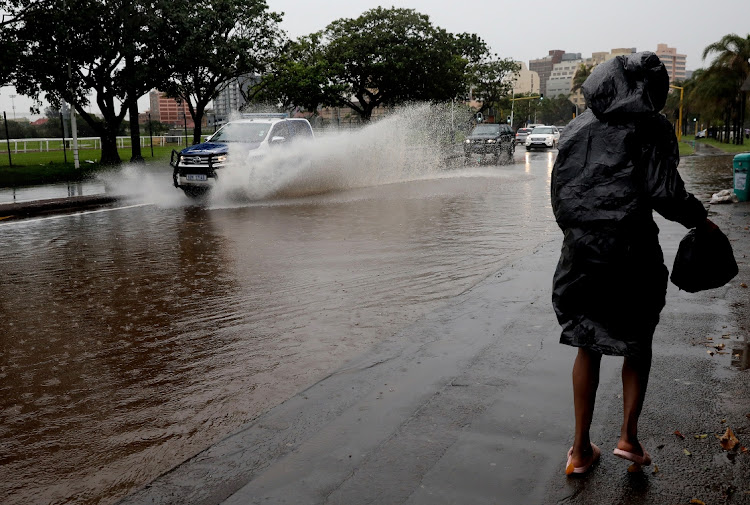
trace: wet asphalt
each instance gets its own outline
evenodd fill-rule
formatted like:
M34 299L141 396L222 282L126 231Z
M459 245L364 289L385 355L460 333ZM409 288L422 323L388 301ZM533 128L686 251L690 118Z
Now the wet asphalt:
M549 304L552 273L559 253L559 240L548 241L381 343L213 446L186 461L120 502L124 504L319 504L549 504L637 504L750 503L750 452L724 450L717 439L730 426L742 445L750 448L750 311L750 259L750 203L711 206L710 215L731 240L740 269L740 275L723 288L695 294L681 292L671 284L654 341L654 360L649 391L641 420L641 437L655 464L643 472L627 473L627 463L610 454L619 436L621 417L620 358L604 358L591 439L603 449L603 459L586 477L568 480L564 475L565 454L572 441L573 421L572 401L559 411L560 398L572 398L570 371L576 350L558 344L559 328ZM658 218L666 263L670 266L684 229L679 225ZM67 210L111 203L82 197L67 200ZM27 203L0 217L59 211L66 206L38 211Z
M562 410L549 407L571 397L570 370L576 351L557 343L559 328L549 307L550 283L559 248L558 240L546 243L352 361L335 372L123 500L122 504L512 504L641 504L750 503L750 454L739 449L724 451L717 438L730 426L744 447L750 445L750 369L741 370L740 358L747 364L750 323L747 284L750 280L750 203L711 207L711 216L730 238L740 267L740 275L723 288L696 294L683 293L670 284L666 307L655 336L654 360L649 391L641 421L641 437L655 464L643 472L627 473L628 464L610 454L619 436L621 410L620 358L604 357L591 438L604 450L600 463L584 478L568 479L564 476L565 454L572 441L573 423L572 403ZM684 228L659 218L665 260L671 264Z

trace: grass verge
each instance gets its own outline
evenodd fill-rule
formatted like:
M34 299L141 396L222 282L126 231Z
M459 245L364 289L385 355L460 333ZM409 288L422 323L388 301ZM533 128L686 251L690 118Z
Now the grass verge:
M691 143L688 143L684 140L678 144L679 154L681 157L693 155L695 152L695 150Z
M708 138L702 138L697 140L697 142L712 146L721 150L729 154L735 154L747 152L750 152L750 139L744 139L744 145L738 145L722 143L714 139ZM683 141L688 140L692 141L695 140L693 136L683 136Z
M72 152L67 151L67 164L65 160L65 153L61 150L57 151L42 152L12 153L12 167L9 163L7 152L0 153L0 187L24 186L57 182L78 181L91 177L95 174L110 168L99 163L100 155L100 150L79 150L80 169L75 169ZM161 164L168 165L173 146L154 146L152 158L150 147L143 148L142 153L146 164ZM124 163L128 162L131 156L130 147L118 150L121 159Z

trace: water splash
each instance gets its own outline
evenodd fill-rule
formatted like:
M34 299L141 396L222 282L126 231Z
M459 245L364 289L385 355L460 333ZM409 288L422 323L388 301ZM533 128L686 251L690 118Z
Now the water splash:
M363 127L347 130L332 128L316 131L315 139L299 141L275 149L258 159L241 146L230 145L230 164L222 170L220 179L208 196L197 203L212 207L283 200L360 188L425 179L489 174L464 169L462 151L458 141L470 128L471 111L461 106L448 104L414 104L397 108L384 118ZM166 163L158 166L134 164L126 164L119 170L99 175L98 180L103 182L108 192L133 200L169 208L196 204L196 200L188 198L172 185L171 167Z
M463 130L468 123L469 113L449 104L420 104L402 108L385 118L359 129L344 131L334 129L318 132L313 140L296 142L283 148L276 148L263 158L251 158L241 147L230 146L229 158L234 161L224 172L211 195L211 204L219 204L228 199L239 198L258 200L273 198L291 198L364 187L388 184L442 176L453 164L457 154L453 132Z

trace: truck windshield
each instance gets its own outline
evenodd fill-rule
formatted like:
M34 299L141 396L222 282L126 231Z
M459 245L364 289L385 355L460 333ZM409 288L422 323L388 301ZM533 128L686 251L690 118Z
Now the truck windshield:
M480 125L476 126L472 132L472 135L495 134L500 131L500 124L486 124L484 125Z
M228 123L213 135L210 140L212 142L220 142L224 143L237 142L260 142L266 137L270 125L263 123Z

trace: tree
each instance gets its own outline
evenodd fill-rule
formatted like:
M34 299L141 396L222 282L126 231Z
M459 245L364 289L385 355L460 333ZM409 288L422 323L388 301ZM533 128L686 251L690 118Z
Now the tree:
M247 75L262 74L271 60L276 56L283 41L283 35L278 26L282 16L269 11L265 0L214 0L210 2L175 2L170 12L167 31L176 39L174 50L169 59L173 73L162 89L169 96L180 99L186 103L195 125L192 142L199 143L202 131L201 125L207 105L219 95L231 81Z
M711 54L717 54L708 70L701 75L703 87L716 93L726 104L725 114L726 120L725 124L727 131L726 139L729 140L729 124L733 122L734 138L736 143L743 143L744 136L742 131L744 127L746 105L746 93L741 91L741 87L750 75L750 34L743 38L735 34L728 34L718 41L707 46L704 50L703 55L704 59ZM723 84L718 83L720 79L724 80Z
M571 93L575 93L581 89L583 84L590 75L594 67L593 65L586 65L585 63L581 63L579 67L577 68L572 80Z
M357 112L363 120L368 121L377 106L390 106L411 101L449 101L467 90L467 66L487 53L485 44L476 36L465 34L456 36L432 25L428 16L409 9L379 7L368 11L355 19L338 19L331 24L320 34L329 78L325 93L327 105L348 106Z
M333 101L329 98L344 90L328 84L331 80L330 70L321 45L321 33L315 33L287 43L277 59L271 63L269 72L263 75L257 85L240 89L246 102L275 103L285 110L300 108L314 112L318 106Z
M572 105L569 100L569 96L560 94L556 97L546 97L539 104L537 112L537 119L544 124L559 125L566 125L572 118Z
M470 66L469 82L472 89L472 93L475 99L481 102L480 113L492 107L499 107L501 99L505 97L512 91L514 83L513 77L520 71L520 65L516 63L511 59L496 59L492 60L481 61Z
M67 101L101 139L101 164L116 164L120 162L116 140L126 113L162 74L160 62L163 48L157 41L164 40L162 22L171 3L166 1L126 0L67 0L62 4L54 0L18 0L11 3L11 14L17 20L12 31L22 50L16 64L15 86L20 93L39 99L42 94L54 107L59 107L63 100ZM104 119L98 119L86 110L92 93Z

